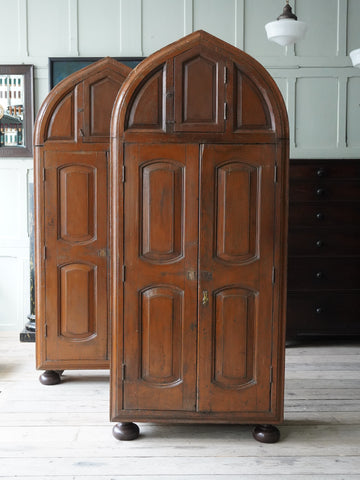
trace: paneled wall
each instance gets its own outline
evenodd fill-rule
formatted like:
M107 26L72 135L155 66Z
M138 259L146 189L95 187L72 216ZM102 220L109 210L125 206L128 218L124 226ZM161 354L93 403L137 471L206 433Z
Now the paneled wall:
M48 92L48 57L105 56L147 56L163 46L197 29L203 29L242 49L259 60L274 77L285 99L289 114L292 158L360 158L360 70L353 68L348 55L349 51L360 46L359 24L360 20L360 0L289 0L300 20L307 21L309 28L305 40L294 46L283 48L266 40L264 25L278 16L285 4L284 0L14 0L0 0L3 42L0 51L0 63L5 64L35 64L35 108L36 112ZM1 199L0 232L0 328L21 328L28 312L28 289L27 285L28 255L26 188L26 179L32 166L30 159L14 160L1 158L0 163L0 191Z

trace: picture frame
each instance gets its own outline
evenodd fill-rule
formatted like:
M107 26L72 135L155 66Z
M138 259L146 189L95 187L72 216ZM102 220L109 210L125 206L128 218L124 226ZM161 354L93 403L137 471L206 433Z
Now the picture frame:
M89 65L94 62L104 58L102 57L49 57L49 88L50 90L62 80L71 74ZM133 68L146 57L112 57L116 60L132 68Z
M34 96L33 83L34 69L33 65L0 65L0 157L31 157L33 153L33 136L34 114Z

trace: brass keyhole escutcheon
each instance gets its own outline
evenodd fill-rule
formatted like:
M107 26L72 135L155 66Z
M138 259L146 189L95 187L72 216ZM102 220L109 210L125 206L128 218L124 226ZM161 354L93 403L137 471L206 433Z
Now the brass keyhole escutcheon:
M208 304L209 302L209 297L207 289L206 291L205 289L202 293L202 303L204 306Z

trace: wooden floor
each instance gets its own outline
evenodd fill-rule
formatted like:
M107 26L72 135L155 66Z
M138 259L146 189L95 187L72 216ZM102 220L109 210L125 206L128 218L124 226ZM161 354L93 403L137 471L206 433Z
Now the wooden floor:
M18 334L0 333L0 479L70 480L127 480L184 479L297 480L352 480L360 478L360 342L349 342L337 345L329 343L310 343L287 350L285 422L281 429L281 442L271 445L261 444L252 439L250 426L205 426L140 424L142 437L133 442L118 442L112 437L111 424L108 420L108 374L104 371L78 372L65 372L63 384L50 387L40 385L34 366L34 344L19 344Z

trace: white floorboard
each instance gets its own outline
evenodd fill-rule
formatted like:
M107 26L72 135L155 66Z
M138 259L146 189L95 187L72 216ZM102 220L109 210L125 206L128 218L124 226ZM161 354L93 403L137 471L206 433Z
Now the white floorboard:
M108 371L66 371L61 385L49 387L41 385L38 380L39 372L35 371L34 344L20 344L18 334L0 333L0 479L67 480L151 480L159 479L180 480L257 480L360 480L360 342L336 344L315 342L287 349L285 401L285 420L281 428L281 442L271 445L263 445L252 439L250 426L222 425L172 425L140 424L141 437L133 442L118 442L112 437L109 416L109 399Z

